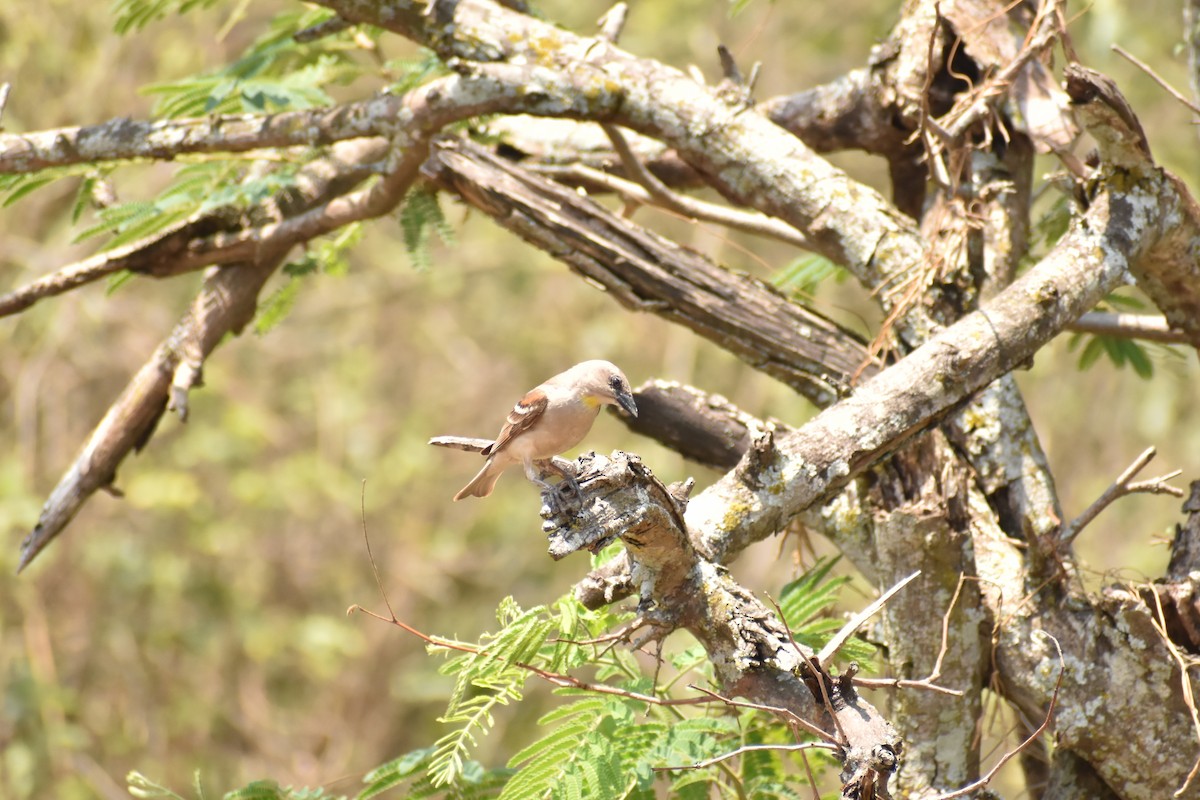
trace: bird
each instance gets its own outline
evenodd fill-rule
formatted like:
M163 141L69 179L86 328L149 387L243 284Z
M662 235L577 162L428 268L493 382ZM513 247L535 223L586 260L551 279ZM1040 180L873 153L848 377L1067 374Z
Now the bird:
M619 368L606 360L588 360L575 365L547 380L527 393L513 408L495 441L480 451L488 460L475 477L453 497L455 501L471 496L483 498L490 495L500 475L511 466L522 464L528 480L547 488L552 486L539 477L535 466L557 470L549 460L579 444L593 425L602 405L615 405L636 417L638 412L628 380Z

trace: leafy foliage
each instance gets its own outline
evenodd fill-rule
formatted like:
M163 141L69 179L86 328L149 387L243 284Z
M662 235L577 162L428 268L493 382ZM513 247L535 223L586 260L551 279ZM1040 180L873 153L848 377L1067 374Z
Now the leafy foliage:
M1179 351L1171 346L1121 337L1092 334L1075 333L1069 338L1070 351L1080 350L1078 365L1081 370L1092 368L1103 355L1117 368L1131 367L1140 378L1148 381L1155 374L1151 353L1166 358L1181 358ZM1145 312L1145 305L1138 299L1114 293L1107 296L1097 309L1104 311Z
M47 169L32 173L0 174L0 195L4 196L2 207L6 208L15 204L40 189L64 178L86 176L82 182L73 209L73 221L77 220L84 208L98 174L97 168L87 164Z
M406 248L415 269L422 271L429 269L431 262L429 242L431 230L435 231L444 243L451 244L454 239L453 229L449 225L440 206L437 193L428 189L419 188L409 192L399 213L399 218Z
M832 278L840 282L846 279L848 273L844 268L817 254L808 254L795 259L775 273L771 278L772 284L792 297L810 298L824 281Z
M123 34L141 29L150 23L162 19L171 14L184 14L191 11L209 8L217 4L220 0L115 0L112 12L115 18L114 27L117 33Z
M363 229L361 223L354 223L338 230L335 234L317 241L307 248L299 260L285 264L282 270L287 277L286 282L260 302L254 325L254 331L262 336L283 321L293 308L306 277L319 273L334 276L344 276L350 267L345 255L356 246L361 239Z
M501 602L497 615L502 630L481 637L479 650L455 657L446 663L441 672L457 677L446 711L439 721L456 726L436 743L429 771L435 785L453 784L463 772L465 754L477 741L477 735L488 732L494 724L493 712L498 706L521 700L525 681L531 676L524 664L557 672L577 666L586 659L582 651L564 641L576 634L578 614L573 600L562 600L557 604L558 614L554 614L544 605L523 611L511 597ZM560 634L558 643L547 641L554 632Z
M332 103L324 89L332 84L349 83L365 71L352 56L359 48L350 31L343 31L310 43L296 42L295 33L332 18L332 13L324 10L304 10L280 14L274 19L268 32L253 43L241 57L221 69L171 82L151 84L143 90L158 97L154 114L171 118L219 113L258 113L309 108Z
M389 91L395 94L406 93L426 83L433 78L450 73L443 61L431 50L422 47L419 58L413 59L397 59L386 62L383 69L384 75L392 80Z

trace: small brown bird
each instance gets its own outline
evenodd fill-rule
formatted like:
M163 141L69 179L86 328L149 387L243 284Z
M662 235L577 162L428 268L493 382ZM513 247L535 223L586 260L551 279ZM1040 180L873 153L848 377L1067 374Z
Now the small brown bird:
M527 479L544 487L550 486L539 478L535 466L576 446L588 433L602 405L617 405L636 417L637 410L629 383L619 368L605 360L589 360L576 365L531 390L516 404L495 441L481 452L488 460L478 474L454 497L455 502L469 496L486 497L491 493L501 472L516 464L523 464Z

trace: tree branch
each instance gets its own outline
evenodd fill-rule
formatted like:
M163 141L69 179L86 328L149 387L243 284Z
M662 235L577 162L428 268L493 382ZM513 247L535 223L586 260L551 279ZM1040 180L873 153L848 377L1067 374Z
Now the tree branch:
M806 648L798 646L775 615L724 571L701 556L691 542L681 514L688 503L676 487L665 488L636 457L617 452L608 459L591 453L578 460L576 472L583 495L583 508L548 513L547 525L551 555L557 559L582 549L595 551L619 537L633 561L642 617L650 620L658 639L681 627L691 632L707 650L724 695L747 697L752 703L784 710L825 730L824 738L831 739L830 722L838 733L838 754L843 763L843 794L853 797L863 784L876 786L885 798L888 776L896 767L900 741L889 723L855 691L850 677L833 678Z

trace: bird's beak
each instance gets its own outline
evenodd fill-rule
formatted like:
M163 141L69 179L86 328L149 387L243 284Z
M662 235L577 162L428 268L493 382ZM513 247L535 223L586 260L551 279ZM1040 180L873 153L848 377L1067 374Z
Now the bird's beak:
M636 404L632 394L623 391L617 393L615 399L620 407L634 417L638 417L638 412Z

